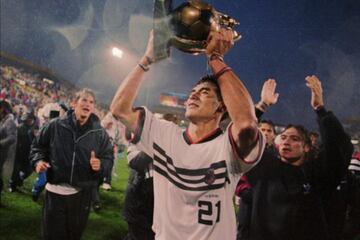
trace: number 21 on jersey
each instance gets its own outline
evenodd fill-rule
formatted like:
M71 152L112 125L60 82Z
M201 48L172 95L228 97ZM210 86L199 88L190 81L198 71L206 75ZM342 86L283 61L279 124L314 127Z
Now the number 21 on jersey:
M220 215L221 205L221 201L218 201L218 202L214 204L210 201L198 201L198 205L199 209L198 214L198 223L208 225L212 225L220 221Z

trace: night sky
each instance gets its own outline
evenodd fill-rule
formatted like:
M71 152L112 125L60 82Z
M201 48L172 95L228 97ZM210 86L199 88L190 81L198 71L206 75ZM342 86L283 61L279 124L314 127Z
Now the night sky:
M242 34L242 38L225 57L225 61L231 66L248 88L255 102L259 100L262 83L268 78L274 78L278 81L279 102L263 117L285 125L290 122L304 124L310 128L315 127L315 116L310 107L310 93L303 80L307 75L315 74L322 80L326 106L333 111L343 120L352 117L360 117L360 1L355 0L213 0L209 2L219 11L233 16L242 23L236 29ZM152 0L1 0L1 50L49 68L57 74L80 87L89 87L95 89L98 95L105 103L109 103L118 85L138 60L144 50L148 33L152 25ZM159 93L168 91L186 93L201 76L207 73L205 56L191 56L173 49L171 58L156 64L147 75L146 81L136 104L154 105L159 103ZM124 49L124 59L112 58L110 49L113 45ZM174 1L176 6L185 1Z

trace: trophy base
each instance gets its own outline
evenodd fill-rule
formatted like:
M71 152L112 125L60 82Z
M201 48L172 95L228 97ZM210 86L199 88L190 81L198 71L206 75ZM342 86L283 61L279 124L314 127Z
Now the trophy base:
M185 39L175 36L173 36L170 40L170 45L175 47L180 50L186 53L192 54L193 55L197 55L205 52L206 50L206 41L202 41Z

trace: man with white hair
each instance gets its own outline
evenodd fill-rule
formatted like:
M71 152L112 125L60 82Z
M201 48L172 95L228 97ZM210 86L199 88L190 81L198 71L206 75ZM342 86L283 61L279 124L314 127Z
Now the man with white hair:
M85 229L90 210L92 190L98 185L101 169L103 165L112 164L113 160L113 152L109 137L104 128L101 127L99 118L93 113L95 108L95 95L90 89L84 89L77 92L73 110L69 110L66 116L59 118L55 118L42 128L33 143L30 156L33 167L37 173L47 171L47 180L42 223L42 236L44 240L64 239L71 240L80 240L83 230Z

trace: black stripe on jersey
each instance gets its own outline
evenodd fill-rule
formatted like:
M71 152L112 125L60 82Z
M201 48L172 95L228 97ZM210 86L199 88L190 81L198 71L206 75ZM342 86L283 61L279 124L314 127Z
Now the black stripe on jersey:
M203 169L200 169L203 173L195 175L191 175L187 174L189 176L202 176L202 178L198 179L186 179L180 176L179 174L183 174L178 171L180 168L175 167L172 163L170 164L175 168L175 172L173 169L169 168L168 164L157 156L158 155L154 155L154 160L166 168L169 173L177 178L182 181L188 183L192 183L194 184L199 183L203 183L205 180L206 174L208 173L209 169L215 169L213 168L206 168L206 171L203 171ZM227 176L227 171L224 171L226 172L215 174L214 175L215 179L219 179L226 178ZM187 171L185 172L192 171L196 171L198 170L180 169L183 171ZM170 163L169 160L168 163Z
M168 172L165 171L158 167L159 166L154 165L154 170L169 180L173 184L181 189L191 191L204 191L218 189L222 188L225 184L225 182L218 184L207 185L194 187L189 187L181 183L176 181L169 176Z
M155 143L153 145L154 150L155 150L159 153L165 158L167 163L173 165L177 173L184 175L193 176L198 176L205 175L209 169L210 168L215 170L217 169L224 168L226 171L227 169L225 160L220 161L215 163L212 163L209 168L191 169L187 169L175 167L173 164L172 158L170 158L160 146ZM163 160L159 159L160 160L164 163L160 163L165 166L166 164Z
M160 174L165 177L171 182L178 187L185 190L198 191L217 189L223 187L228 180L228 174L225 160L211 164L209 168L193 169L189 169L179 168L174 166L173 161L165 152L160 146L155 143L153 146L155 151L154 156L154 170ZM213 180L210 182L214 182L217 180L224 180L220 182L222 183L212 184L207 181L209 177ZM191 184L204 184L199 186L190 186L184 185L184 183ZM215 174L216 169L224 170L223 172ZM198 176L198 179L188 179L185 177L194 177ZM164 160L158 156L160 154L165 160Z

